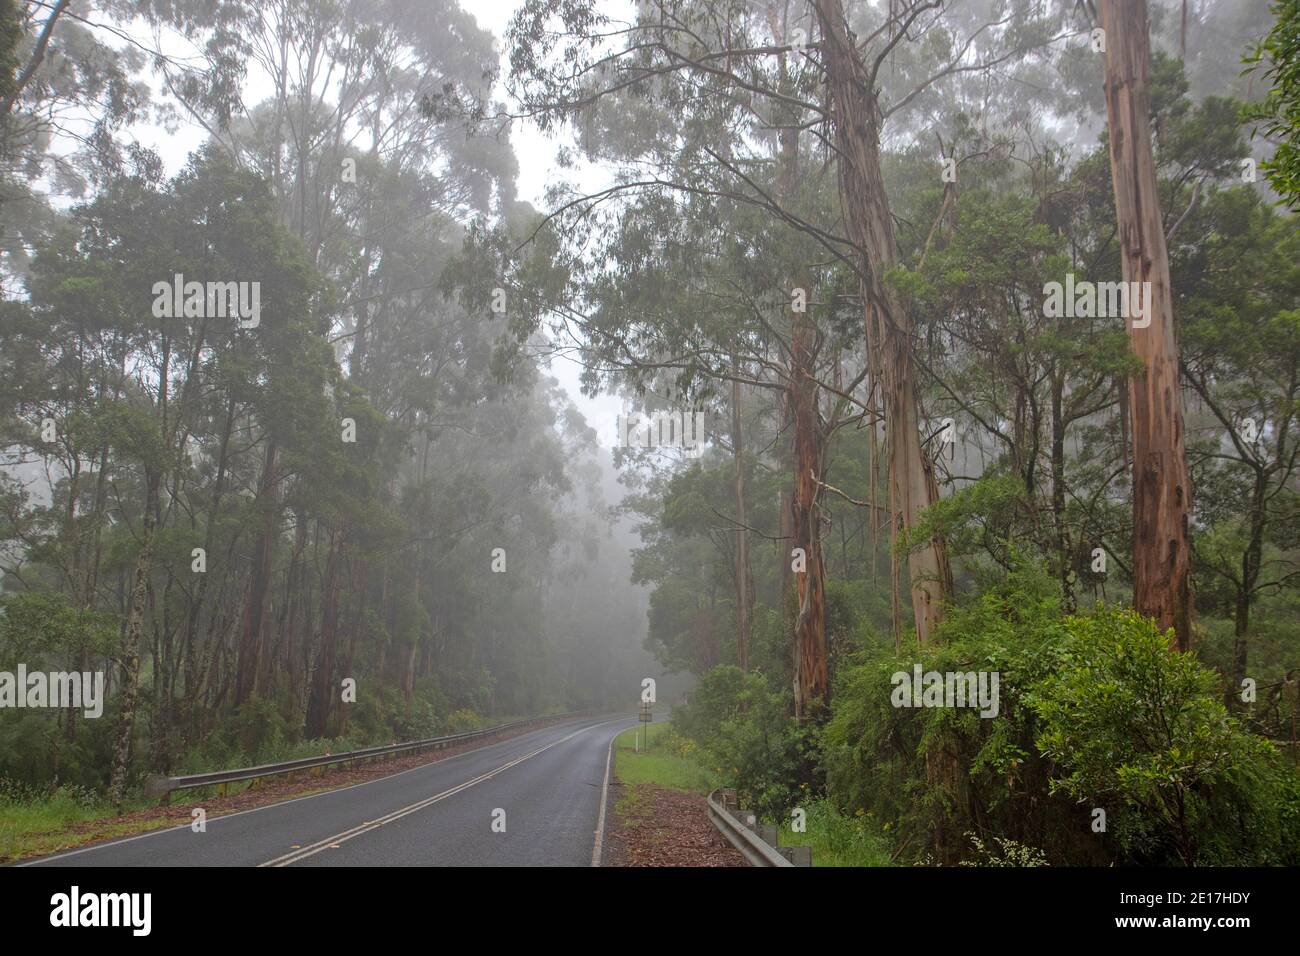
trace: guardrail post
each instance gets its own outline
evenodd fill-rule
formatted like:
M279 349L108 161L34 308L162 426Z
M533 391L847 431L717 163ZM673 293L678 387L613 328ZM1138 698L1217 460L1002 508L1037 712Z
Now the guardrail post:
M159 805L170 805L172 782L170 777L159 775L152 775L147 778L145 786L145 795L150 796L159 796Z
M724 788L718 792L725 808L734 815L739 815L739 802L737 793L734 789L728 788Z
M750 865L762 867L783 867L793 865L788 857L760 836L756 829L758 825L753 812L743 812L740 818L731 812L723 802L723 791L716 790L708 796L709 818L730 844L739 851ZM776 828L768 828L769 832Z
M812 867L812 848L808 846L791 846L789 847L777 847L777 851L796 867Z

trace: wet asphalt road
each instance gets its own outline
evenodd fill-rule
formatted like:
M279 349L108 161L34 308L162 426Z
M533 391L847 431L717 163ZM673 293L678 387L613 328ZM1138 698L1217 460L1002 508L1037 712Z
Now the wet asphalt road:
M615 734L636 724L635 716L606 717L565 722L383 778L333 791L208 820L205 833L195 833L186 825L43 858L27 864L41 866L591 866L609 747Z

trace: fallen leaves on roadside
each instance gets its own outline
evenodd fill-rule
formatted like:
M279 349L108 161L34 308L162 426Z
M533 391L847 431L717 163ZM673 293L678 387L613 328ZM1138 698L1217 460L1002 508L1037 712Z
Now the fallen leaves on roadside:
M610 800L614 801L615 811L608 821L604 864L614 866L723 867L747 865L744 859L709 821L706 798L699 794L642 783L631 788L611 782ZM632 799L619 799L629 795L629 789L633 791Z

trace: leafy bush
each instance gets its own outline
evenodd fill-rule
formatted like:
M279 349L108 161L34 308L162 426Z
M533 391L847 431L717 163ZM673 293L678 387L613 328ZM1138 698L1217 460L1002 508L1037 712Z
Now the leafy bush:
M65 803L80 810L91 810L99 808L102 801L93 789L74 784L36 786L6 777L0 777L0 805L17 806L46 802L51 803Z
M1059 670L1042 681L1027 701L1040 721L1035 744L1058 767L1049 787L1091 806L1120 808L1118 838L1128 854L1163 862L1173 852L1183 864L1283 862L1287 847L1272 848L1288 813L1294 814L1294 781L1288 798L1285 778L1277 775L1277 753L1270 742L1243 731L1218 698L1218 679L1190 654L1170 652L1167 638L1149 620L1133 612L1117 612L1069 621L1070 641L1061 653ZM1296 853L1296 833L1293 822L1289 853ZM1271 833L1260 833L1258 824L1265 820Z
M850 817L860 810L878 819L913 860L931 846L944 862L957 862L968 850L962 834L992 829L1011 840L1039 846L1041 833L1072 829L1066 800L1037 800L1047 792L1047 769L1032 747L1032 714L1021 703L1021 692L1048 672L1053 648L1065 639L1053 582L1031 572L1013 576L969 606L952 610L939 636L949 643L929 647L915 656L862 656L837 674L832 717L823 730L822 743L828 797ZM916 662L926 671L997 671L1000 677L998 716L986 719L970 708L894 708L892 674L910 671ZM1087 862L1104 862L1100 855Z
M466 708L462 708L454 711L447 716L445 723L445 734L452 734L472 731L479 729L483 722L479 715L472 710Z
M706 673L692 695L690 704L674 709L673 722L678 731L699 743L705 761L740 795L742 802L768 820L783 820L802 797L801 784L813 778L817 765L816 732L814 727L797 725L789 716L792 709L791 691L774 689L762 673L744 673L732 665L722 665Z
M990 859L988 845L1040 847L1051 864L1279 864L1300 859L1300 778L1280 760L1271 744L1244 731L1219 703L1216 676L1190 655L1173 653L1153 623L1131 612L1102 609L1093 614L1061 618L1049 583L1031 574L1016 574L968 607L954 610L941 630L942 643L913 656L861 658L838 675L833 716L821 735L828 797L850 817L861 810L883 821L912 860L932 851L941 863ZM891 705L891 675L920 663L925 671L998 671L1001 702L996 716L986 719L970 708L904 708ZM1106 809L1106 831L1092 832L1095 808Z

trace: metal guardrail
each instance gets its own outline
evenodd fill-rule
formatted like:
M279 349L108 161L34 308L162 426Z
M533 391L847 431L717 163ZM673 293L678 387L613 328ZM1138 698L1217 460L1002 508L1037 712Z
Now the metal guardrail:
M325 767L426 749L442 749L460 743L491 736L529 725L584 716L590 712L577 712L528 718L474 731L408 742L279 762L251 767L181 776L151 775L146 782L145 795L160 797L162 803L169 803L171 792L205 786L220 786L223 795L228 784Z
M779 847L775 845L777 838L777 828L759 825L753 813L740 810L734 789L718 788L708 795L709 819L723 835L746 859L752 866L771 867L811 866L811 847Z

